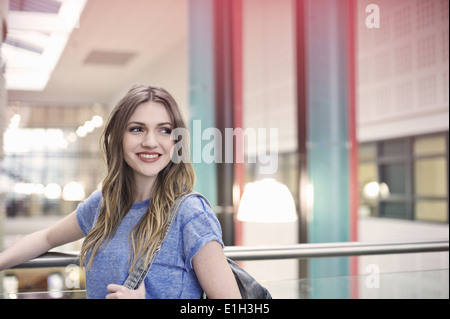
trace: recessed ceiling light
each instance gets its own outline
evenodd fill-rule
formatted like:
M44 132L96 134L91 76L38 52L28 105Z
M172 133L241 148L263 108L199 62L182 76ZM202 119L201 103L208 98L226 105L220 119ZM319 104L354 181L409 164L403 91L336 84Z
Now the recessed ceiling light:
M137 54L133 52L108 51L96 50L91 52L86 58L84 62L86 64L97 64L118 65L124 65Z
M78 22L87 0L20 0L12 0L8 14L8 34L4 44L1 48L6 67L5 70L6 90L13 90L40 91L44 89L67 43L69 37L74 28L78 26Z

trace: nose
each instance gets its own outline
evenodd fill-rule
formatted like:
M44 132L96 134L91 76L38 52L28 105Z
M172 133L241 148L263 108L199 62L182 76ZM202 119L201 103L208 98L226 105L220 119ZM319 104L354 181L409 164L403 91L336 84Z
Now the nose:
M156 134L155 135L152 131L148 131L144 136L141 142L142 147L149 148L154 148L158 146L158 144Z

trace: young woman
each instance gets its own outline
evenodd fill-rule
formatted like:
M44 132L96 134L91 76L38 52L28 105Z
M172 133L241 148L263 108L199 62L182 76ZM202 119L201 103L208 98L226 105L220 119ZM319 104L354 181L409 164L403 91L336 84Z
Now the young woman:
M177 197L192 190L195 177L193 168L189 161L172 160L177 156L186 156L189 149L188 141L171 138L171 132L176 128L186 128L176 102L168 92L160 88L134 85L115 107L104 130L102 140L107 167L107 175L103 182L101 190L95 192L78 206L77 210L47 229L28 235L0 254L0 271L31 259L57 246L85 237L80 254L80 264L85 265L87 298L200 298L203 291L211 298L241 298L236 282L224 255L220 226L214 214L206 203L200 197L191 197L184 201L170 231L157 255L147 276L138 289L132 291L122 285L140 257L147 258L154 253L165 232L169 210ZM177 148L177 152L173 152L175 143L182 143Z

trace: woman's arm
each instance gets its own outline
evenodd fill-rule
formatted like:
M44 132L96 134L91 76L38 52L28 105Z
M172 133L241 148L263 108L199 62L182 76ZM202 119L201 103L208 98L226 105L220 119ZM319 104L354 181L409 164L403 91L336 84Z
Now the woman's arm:
M7 269L32 259L44 253L53 248L82 238L84 235L78 223L76 215L76 210L64 218L53 225L43 230L32 233L24 237L12 245L0 254L0 271L6 269Z
M241 299L241 297L236 281L229 265L223 252L222 246L217 241L210 241L200 249L200 251L193 257L193 266L197 277L204 291L209 299Z

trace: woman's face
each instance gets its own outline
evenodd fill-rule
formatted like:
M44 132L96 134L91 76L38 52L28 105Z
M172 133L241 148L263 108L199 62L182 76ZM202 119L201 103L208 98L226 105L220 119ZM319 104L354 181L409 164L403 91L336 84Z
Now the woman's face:
M129 119L122 141L125 162L133 169L135 181L138 185L142 183L153 182L160 171L166 167L171 159L171 150L174 145L175 141L171 139L171 132L174 126L164 105L160 103L152 102L146 102L139 105Z

